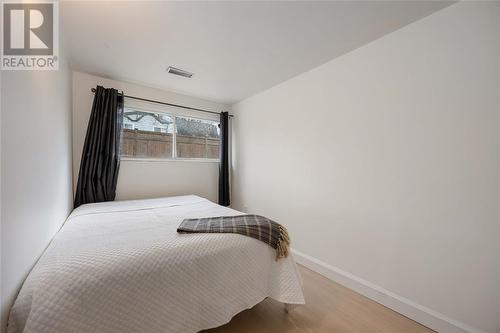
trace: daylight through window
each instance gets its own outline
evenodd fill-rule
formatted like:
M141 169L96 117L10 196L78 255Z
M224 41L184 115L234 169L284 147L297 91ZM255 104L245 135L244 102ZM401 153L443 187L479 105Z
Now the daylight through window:
M179 159L219 160L220 138L219 122L213 120L181 116L176 116L163 113L146 111L129 108L125 108L123 120L122 157L129 158Z

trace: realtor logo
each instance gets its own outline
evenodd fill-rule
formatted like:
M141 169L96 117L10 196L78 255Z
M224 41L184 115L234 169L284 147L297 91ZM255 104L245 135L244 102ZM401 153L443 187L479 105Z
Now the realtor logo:
M58 70L58 2L36 2L32 3L7 1L2 3L2 8L3 34L1 68L5 70Z

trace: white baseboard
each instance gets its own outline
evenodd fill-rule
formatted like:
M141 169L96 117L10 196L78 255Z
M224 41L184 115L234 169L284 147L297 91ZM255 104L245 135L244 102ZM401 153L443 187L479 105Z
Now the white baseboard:
M302 265L324 276L377 302L440 333L485 333L485 332L467 325L433 310L412 301L356 276L296 250L292 249L293 256L297 263Z

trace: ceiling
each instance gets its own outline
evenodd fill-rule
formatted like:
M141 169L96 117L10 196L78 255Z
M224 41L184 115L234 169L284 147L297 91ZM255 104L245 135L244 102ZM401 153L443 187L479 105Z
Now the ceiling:
M431 1L363 1L249 2L127 2L123 1L97 2L60 2L61 34L73 68L101 76L183 93L230 105L348 52L447 6L451 2ZM196 73L191 79L166 74L166 68L170 65Z

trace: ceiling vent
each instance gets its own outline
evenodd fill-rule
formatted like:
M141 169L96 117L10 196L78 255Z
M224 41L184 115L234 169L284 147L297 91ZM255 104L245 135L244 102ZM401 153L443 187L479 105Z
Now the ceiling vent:
M177 68L170 66L166 69L168 73L184 77L189 78L190 78L195 74L187 71Z

